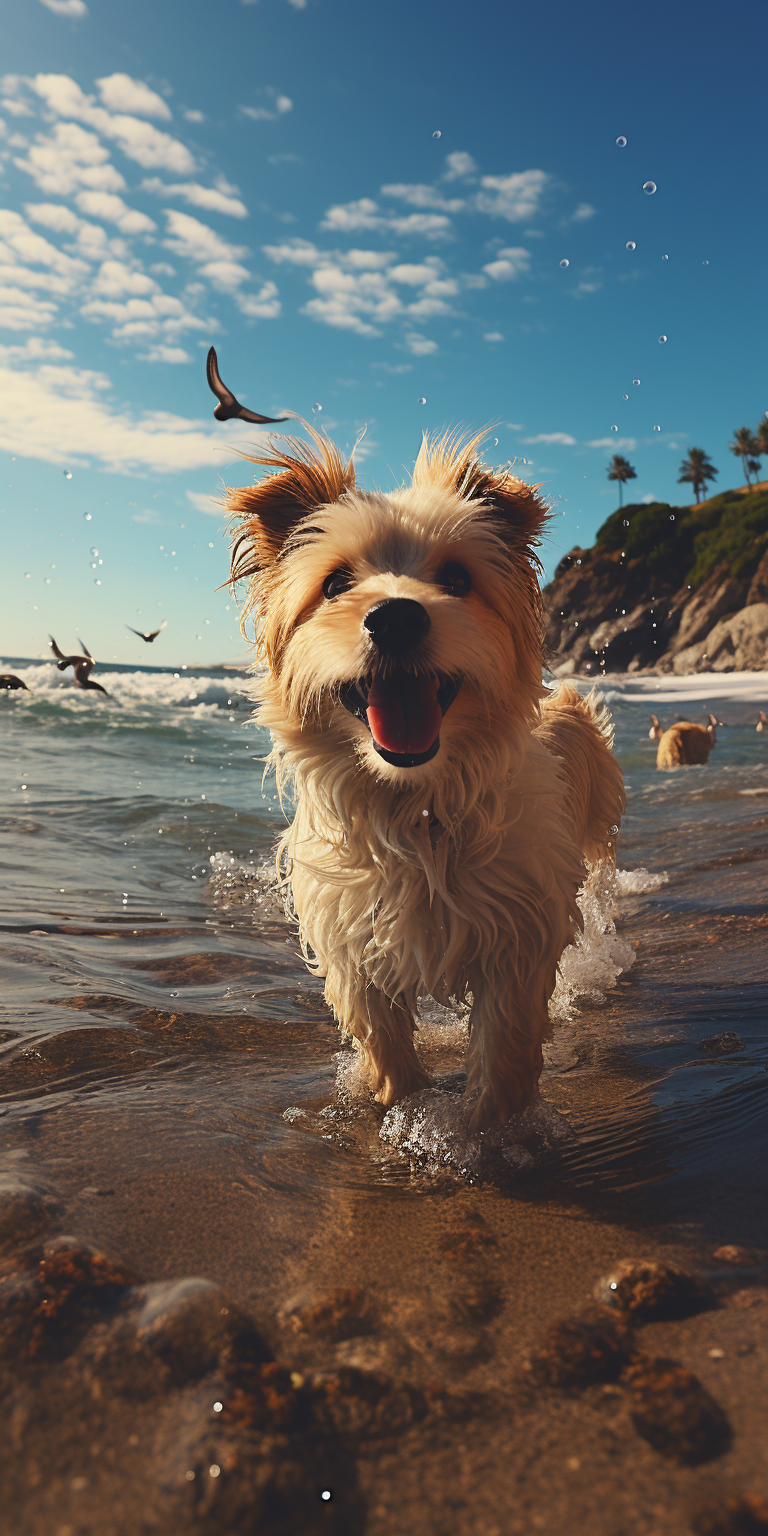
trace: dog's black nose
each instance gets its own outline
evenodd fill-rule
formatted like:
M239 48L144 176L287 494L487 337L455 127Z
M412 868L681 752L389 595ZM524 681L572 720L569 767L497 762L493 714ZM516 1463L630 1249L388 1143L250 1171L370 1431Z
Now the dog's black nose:
M363 621L363 625L377 648L390 655L398 655L411 649L425 636L430 626L430 618L425 608L415 600L404 598L389 598L378 603L368 611Z

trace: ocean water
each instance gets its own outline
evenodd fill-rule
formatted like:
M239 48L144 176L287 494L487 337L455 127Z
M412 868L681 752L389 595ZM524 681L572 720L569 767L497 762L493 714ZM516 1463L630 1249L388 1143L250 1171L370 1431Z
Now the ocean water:
M215 1123L241 1115L238 1155L253 1179L252 1147L277 1184L306 1199L330 1182L376 1188L414 1177L413 1162L394 1155L375 1111L355 1084L354 1057L340 1049L317 982L303 970L293 929L271 887L271 853L283 819L272 780L262 769L269 742L252 720L242 675L147 671L100 673L108 700L69 687L48 664L16 667L31 691L0 697L0 748L6 789L0 826L3 890L0 930L4 981L0 1116L24 1125L53 1108L99 1105L100 1115L123 1117L126 1155L146 1136L146 1095L155 1106L152 1135L173 1144L180 1102L193 1084ZM686 1206L689 1221L713 1221L712 1191L727 1169L742 1189L754 1186L766 1142L766 860L768 853L768 734L754 731L764 677L737 679L605 680L629 797L615 881L593 882L584 894L585 935L566 956L551 1010L556 1026L543 1082L545 1099L567 1084L581 1088L568 1112L575 1136L564 1156L568 1188L613 1194L630 1186L665 1214ZM677 713L704 720L710 708L724 722L708 766L659 774L648 730L651 707L669 724ZM420 1048L436 1075L460 1072L467 1019L425 1005ZM737 1034L743 1049L724 1054L701 1050L699 1041L726 1031ZM735 1201L746 1228L759 1218L747 1198ZM203 1132L193 1161L207 1153Z

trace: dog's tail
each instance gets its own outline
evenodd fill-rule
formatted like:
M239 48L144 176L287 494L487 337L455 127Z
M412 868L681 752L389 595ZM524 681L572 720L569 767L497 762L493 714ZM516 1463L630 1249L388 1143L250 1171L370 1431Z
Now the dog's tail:
M610 713L595 688L585 698L570 684L563 683L542 701L540 723L534 732L550 752L562 761L567 801L577 839L590 865L607 858L615 861L617 835L626 803L622 771L613 753L614 728Z

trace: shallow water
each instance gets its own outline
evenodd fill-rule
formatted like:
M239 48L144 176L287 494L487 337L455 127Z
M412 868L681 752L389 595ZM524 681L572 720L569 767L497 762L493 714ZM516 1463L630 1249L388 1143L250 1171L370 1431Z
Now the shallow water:
M0 697L0 748L7 791L0 826L3 873L0 1135L5 1167L41 1180L62 1204L59 1228L89 1238L155 1281L192 1273L212 1277L261 1320L280 1355L289 1300L351 1283L365 1288L379 1323L341 1342L290 1340L300 1362L357 1364L415 1382L437 1376L486 1390L505 1360L531 1344L542 1321L588 1294L602 1266L639 1245L712 1265L711 1252L724 1242L758 1249L765 1240L768 1065L766 1014L768 736L755 733L755 699L681 688L606 680L629 802L619 846L620 891L594 907L587 946L567 961L542 1087L544 1097L573 1132L554 1155L507 1167L508 1178L474 1183L382 1139L382 1113L355 1090L349 1062L265 872L282 818L272 780L261 778L267 740L250 721L243 678L147 672L103 674L108 701L67 688L50 666L17 667L32 692ZM505 1303L493 1325L443 1320L432 1335L441 1233L473 1215L489 1224L505 1253ZM413 1451L413 1481L403 1507L381 1490L386 1458L380 1450L367 1472L367 1523L349 1529L399 1531L406 1507L412 1530L493 1531L491 1516L432 1516L422 1508L420 1482L431 1467L433 1510L443 1462L422 1447ZM669 724L677 711L702 720L710 708L725 722L708 766L661 774L647 734L651 707ZM461 1072L464 1020L425 1010L424 1058L438 1077ZM539 1529L557 1515L538 1483L527 1516L507 1516L499 1531ZM47 1529L45 1480L26 1491L31 1530ZM726 1055L701 1050L700 1041L730 1030L743 1047ZM88 1517L71 1529L103 1529L103 1491ZM593 1530L613 1530L593 1508L588 1477L582 1491ZM675 1530L677 1483L659 1494ZM70 1451L62 1451L61 1487L67 1486ZM465 1495L479 1499L468 1462ZM220 1516L221 1529L241 1530L236 1517Z

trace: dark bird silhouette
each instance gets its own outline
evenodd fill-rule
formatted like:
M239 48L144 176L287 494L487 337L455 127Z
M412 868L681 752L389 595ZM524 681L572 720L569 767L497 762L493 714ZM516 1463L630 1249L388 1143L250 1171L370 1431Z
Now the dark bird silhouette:
M90 678L90 673L95 664L94 659L81 640L79 641L83 655L65 656L58 646L53 637L49 636L50 646L57 658L57 666L59 671L64 671L70 666L73 667L75 685L84 690L98 691L108 698L107 690Z
M0 690L6 691L21 690L29 691L27 684L22 680L13 674L0 674Z
M288 419L287 417L271 418L254 412L242 406L233 394L224 384L219 374L216 350L212 346L208 352L206 368L208 384L212 392L217 396L219 403L214 409L214 417L221 422L231 418L239 418L245 421L261 424L273 424Z
M147 633L135 630L132 626L126 625L127 628L138 637L143 639L146 643L152 643L167 625L168 621L164 619L154 631Z

